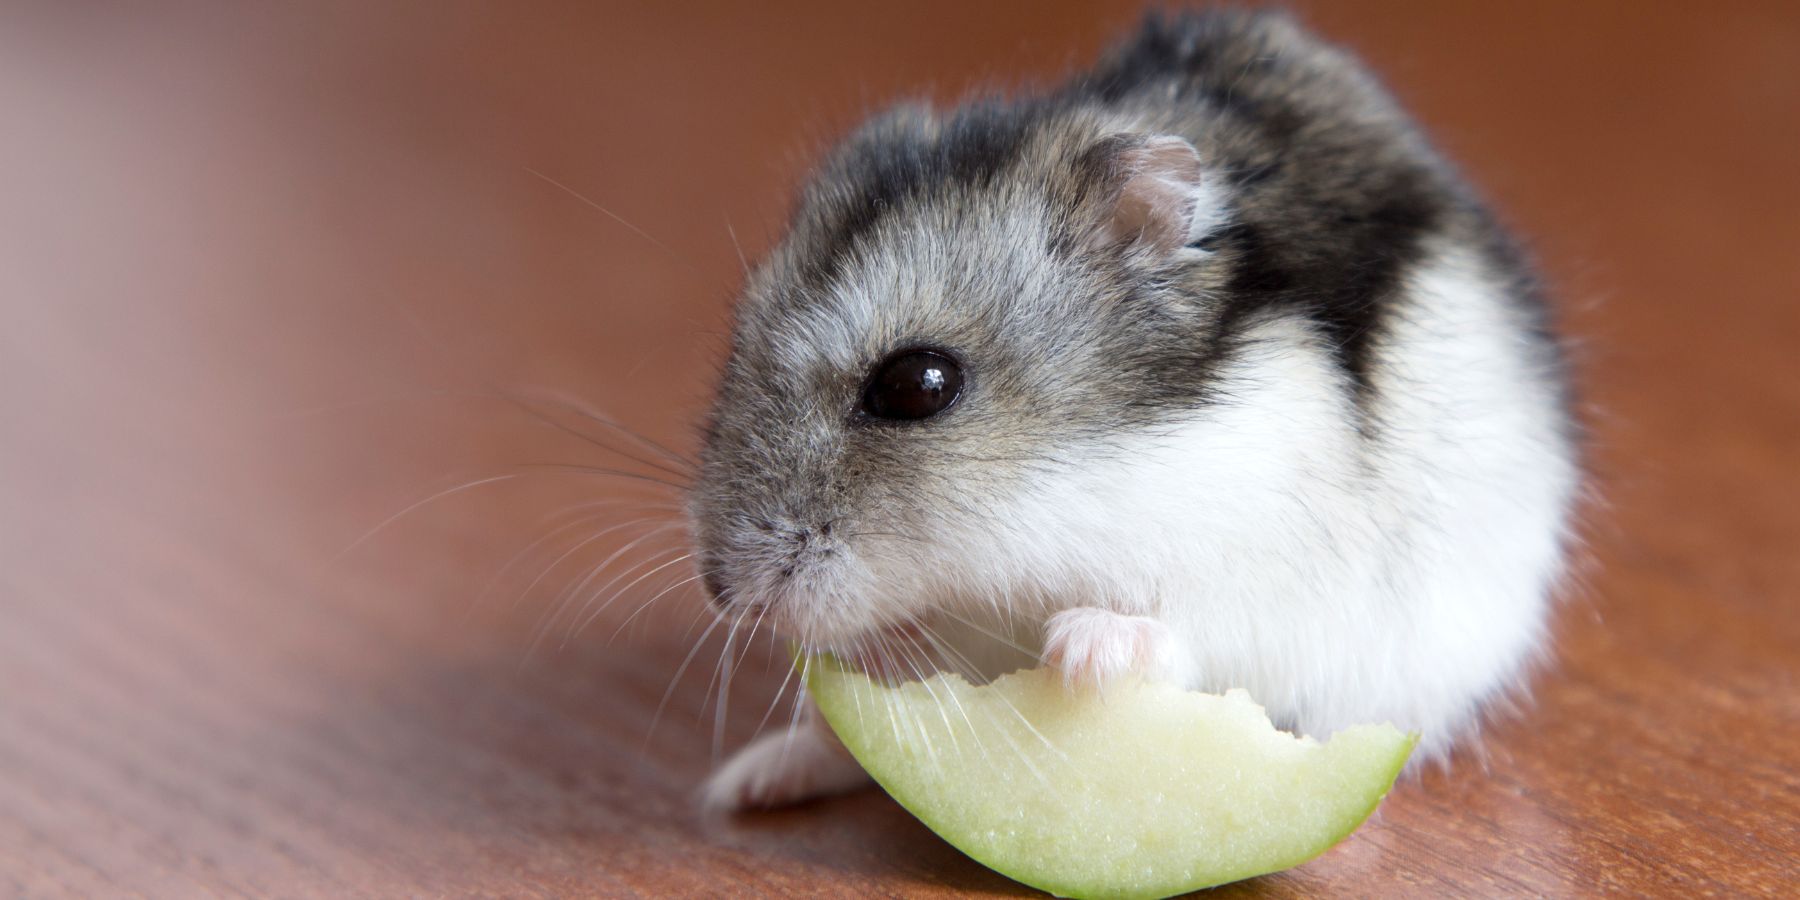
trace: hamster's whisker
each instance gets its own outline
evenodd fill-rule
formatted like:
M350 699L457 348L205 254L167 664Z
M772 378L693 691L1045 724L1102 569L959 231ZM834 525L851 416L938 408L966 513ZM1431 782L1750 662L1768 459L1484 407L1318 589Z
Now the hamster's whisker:
M811 655L803 655L798 668L798 686L792 695L788 723L783 735L783 747L782 756L786 756L790 750L795 733L800 724L807 700L806 692L812 659Z
M587 546L616 531L653 521L649 518L639 518L604 528L571 546L548 565L520 594L514 605L524 600L546 577L566 560ZM678 523L665 522L618 549L595 569L602 568L618 556L630 551L639 543L657 534L679 527ZM562 605L564 595L559 593L556 605Z
M725 218L725 227L740 264L743 276L747 279L751 270L749 264L733 227L728 217Z
M1035 658L1040 655L1008 637L987 629L971 620L957 614L946 608L935 611L974 631L983 636L1002 644L1023 654ZM997 601L990 599L998 612L1001 608ZM1010 607L1006 607L1005 612L1010 613Z
M888 655L885 641L880 633L869 633L866 641L869 657L881 673L882 681L887 688L893 689L903 682L903 676ZM886 703L890 721L894 726L896 742L904 740L901 730L904 725L908 734L918 731L914 720L898 718L899 704ZM927 745L928 754L931 748Z
M699 466L693 459L624 425L616 420L556 393L538 396L537 400L556 405L635 442L640 448L673 464L674 468L643 458L548 417L517 391L487 383L481 391L448 388L424 389L286 411L272 415L279 419L305 418L389 404L414 404L429 400L448 398L457 401L501 401L535 419L594 445L679 477L691 478Z
M523 463L513 467L531 471L514 471L470 480L432 493L408 505L385 519L355 539L338 552L337 557L341 559L393 524L424 507L452 496L480 487L501 482L516 480L532 475L564 473L590 477L611 477L644 482L683 493L688 489L687 485L645 474L593 466L551 463Z
M930 645L935 657L945 663L948 670L964 677L972 683L978 683L985 680L982 671L968 657L942 638L926 622L918 621L913 624L918 630L919 636L924 638Z
M595 606L595 601L620 579L643 565L635 566L622 573L606 586L590 594L575 618L579 620L566 630L560 644L565 648L570 640L590 625L621 596L649 577L671 566L691 559L692 553L680 553L675 550L670 550L649 559L665 561L647 569ZM678 552L674 557L663 559L671 552Z
M1032 735L1048 749L1066 761L1069 759L1033 725L1013 703L1002 695L996 695L1007 708ZM961 659L971 670L975 670L974 664L947 642L943 641L927 624L920 622L918 626L922 635L932 642L935 647L939 647L941 651Z
M738 614L732 632L728 635L726 649L731 652L723 659L717 704L715 708L715 744L722 749L723 729L727 720L730 684L749 649L752 637L770 610L765 604L746 608ZM748 632L741 625L747 620L751 623Z
M684 492L688 489L688 485L671 481L648 474L581 464L532 462L515 464L519 468L580 476L601 477L611 477L644 482Z
M886 635L877 635L874 642L877 654L881 660L884 671L890 673L891 682L890 687L896 689L904 685L906 670L899 664L905 660L896 660L896 649L889 642ZM906 721L909 730L916 735L924 745L928 757L935 763L937 759L937 752L929 737L920 714Z
M666 524L646 532L617 549L599 564L588 569L587 574L560 593L557 599L535 632L527 656L535 652L557 620L561 619L575 598L579 595L614 562L646 541L674 530L674 526ZM676 550L671 548L651 555L645 560L633 564L605 587L610 587L617 579Z
M780 706L782 698L787 695L788 687L793 681L798 666L789 666L787 671L770 702L768 707L756 726L752 731L752 735L760 735L767 725L776 709ZM796 689L796 695L803 689L804 681Z
M464 615L470 615L482 605L488 595L508 573L530 553L568 531L593 522L601 518L601 514L588 514L575 517L546 531L525 545L510 557L489 579L470 604ZM568 507L546 518L552 520L559 516L598 506L618 504L605 501L598 501Z
M402 518L427 505L450 496L481 486L523 477L523 473L509 473L468 481L449 488L443 489L411 504L386 519L353 541L337 554L340 559L354 550L375 535Z
M916 679L932 698L933 704L937 709L952 743L952 747L960 752L960 744L956 736L956 730L949 716L944 697L931 684L927 669L934 669L930 661L930 654L915 641L904 635L894 635L896 649L911 670ZM937 765L938 761L933 748L928 744L928 752L931 752L933 765ZM967 713L962 711L960 701L956 701L959 712L963 712L964 720L968 721ZM954 702L954 687L947 690Z
M589 514L579 516L548 531L516 553L487 583L476 599L477 606L509 572L534 550L571 530L603 519L603 514ZM565 510L564 514L578 510L601 507L613 507L624 505L625 501L611 500L576 505ZM646 516L616 524L612 530L646 522L656 521L656 517ZM533 588L550 569L546 568L531 584ZM678 511L675 507L653 507L657 509L665 509L672 514ZM551 567L567 558L566 554L553 562ZM522 595L514 600L514 607L522 599ZM574 549L585 545L585 541Z
M671 247L646 231L608 208L580 193L568 185L530 166L522 166L525 171L564 192L575 199L606 216L659 249L673 261L684 268L691 275L698 276L698 270Z
M930 683L928 670L937 671L927 660L922 668L918 658L908 652L903 636L895 635L891 643L892 651L911 670L916 681L928 694L944 725L946 733L954 739L954 729L950 720L943 697ZM920 712L913 724L925 747L933 766L940 766L938 748L930 739L930 733L924 721L926 713Z
M770 607L768 604L762 604L757 607L757 614L752 623L750 631L745 639L746 651L754 640L757 633L768 614Z
M647 752L655 730L683 676L715 630L727 620L715 616L695 640L670 680L646 730L643 746L640 750L640 757Z
M720 676L718 680L718 691L714 714L714 730L712 756L715 762L723 756L723 743L728 714L730 686L736 670L735 639L747 610L737 617L728 633L721 659ZM763 612L758 613L759 622Z
M883 701L882 705L887 715L892 732L896 743L904 743L900 720L897 715L897 704ZM858 638L859 656L867 662L871 661L876 663L880 663L880 658L869 650L867 640ZM870 667L866 664L861 667L866 671ZM875 685L874 680L870 678L870 684Z
M629 428L611 417L594 411L560 394L553 394L543 398L545 402L553 403L587 421L601 426L636 443L639 448L665 461L661 463L642 458L551 418L524 400L512 395L504 395L515 407L544 423L585 441L620 454L640 463L657 468L677 477L691 478L698 467L694 461L661 443L653 440Z
M720 655L714 659L712 671L705 689L701 705L701 712L704 713L710 700L714 685L719 676L719 669L724 656L722 648ZM720 615L719 620L731 622L724 639L728 645L737 628L748 611L742 610L730 616Z
M622 622L609 638L608 643L614 641L636 617L647 609L659 599L673 591L699 580L702 576L698 573L681 579L663 588L639 606L629 615ZM688 559L693 556L689 554L682 559Z
M586 434L546 416L532 415L540 421L591 446L597 446L611 454L615 454L652 469L683 481L691 481L694 473L684 468L675 468L665 463L658 463L653 459L648 459L613 445L609 445L591 434Z

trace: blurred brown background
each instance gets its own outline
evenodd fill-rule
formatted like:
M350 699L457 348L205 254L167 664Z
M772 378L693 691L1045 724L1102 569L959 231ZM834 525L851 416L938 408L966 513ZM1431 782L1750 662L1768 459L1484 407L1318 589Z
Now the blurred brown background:
M741 264L777 237L791 186L825 141L891 98L1048 78L1086 60L1138 15L1136 5L1049 2L821 4L8 5L0 23L0 895L120 896L939 894L1019 891L946 847L878 793L728 822L702 822L687 797L716 755L753 733L783 674L758 641L716 718L718 632L676 673L706 621L665 519L674 495L659 485L531 464L645 468L594 441L642 454L579 412L600 409L648 437L690 450ZM1579 344L1602 487L1584 589L1563 609L1559 667L1539 680L1530 717L1493 731L1486 757L1402 788L1360 835L1306 868L1231 889L1242 893L1792 892L1800 875L1800 365L1800 5L1751 3L1301 3L1312 25L1362 52L1537 248ZM583 589L583 572L640 540Z

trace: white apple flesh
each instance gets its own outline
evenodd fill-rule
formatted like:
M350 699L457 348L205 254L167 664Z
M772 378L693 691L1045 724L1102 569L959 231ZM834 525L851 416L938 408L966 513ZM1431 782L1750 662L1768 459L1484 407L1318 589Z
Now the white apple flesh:
M829 724L859 762L892 797L948 842L986 866L1025 884L1066 897L1164 897L1292 867L1315 857L1355 830L1380 805L1417 740L1387 724L1345 728L1323 743L1279 731L1243 690L1214 696L1141 680L1110 685L1103 691L1070 688L1050 669L1025 670L977 687L953 673L887 687L822 655L804 660L808 687Z

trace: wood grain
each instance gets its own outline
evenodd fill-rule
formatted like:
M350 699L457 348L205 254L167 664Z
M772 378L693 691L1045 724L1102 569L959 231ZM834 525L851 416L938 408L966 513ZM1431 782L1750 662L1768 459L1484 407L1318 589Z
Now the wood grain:
M940 896L1026 893L958 855L876 792L729 822L698 817L689 794L717 756L754 733L785 671L762 637L721 692L718 630L707 633L698 599L670 568L629 581L679 553L664 486L531 463L648 469L577 407L591 404L654 439L690 450L741 265L779 232L789 188L821 143L888 99L1049 77L1089 56L1136 12L1078 2L815 4L408 5L10 8L0 15L0 311L0 896ZM1419 5L1359 1L1311 9L1313 23L1365 53L1536 246L1579 343L1597 486L1582 582L1561 609L1557 655L1523 714L1493 726L1484 753L1403 786L1364 831L1313 864L1224 890L1223 895L1793 895L1800 883L1800 335L1800 9L1789 3ZM588 587L618 602L589 611L579 576L642 534L644 540ZM645 519L577 548L602 527Z

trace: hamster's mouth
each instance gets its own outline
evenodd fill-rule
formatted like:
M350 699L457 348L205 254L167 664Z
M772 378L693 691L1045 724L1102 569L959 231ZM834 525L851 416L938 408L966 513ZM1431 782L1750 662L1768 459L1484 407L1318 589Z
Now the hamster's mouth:
M940 665L929 630L918 619L908 618L895 623L870 628L846 640L822 642L796 641L794 646L804 654L829 654L876 679L890 684L923 680L939 671Z
M973 684L984 684L1002 674L1043 664L1040 652L1005 635L980 628L956 630L957 618L946 621L929 613L924 617L911 617L892 623L868 628L843 641L821 642L795 642L794 649L803 654L824 653L888 686L927 679L942 672L955 673Z

